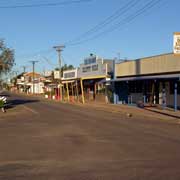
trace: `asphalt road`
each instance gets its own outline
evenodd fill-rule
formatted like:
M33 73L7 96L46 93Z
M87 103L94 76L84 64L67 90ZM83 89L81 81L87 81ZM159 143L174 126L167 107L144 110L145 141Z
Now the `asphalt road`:
M46 101L36 98L11 95L11 102L15 105L11 110L18 108L16 114L3 116L3 119L0 113L0 180L95 180L153 180L157 179L168 180L180 180L180 124L145 118L133 117L129 118L120 113L112 113L88 107L77 106ZM23 111L18 110L23 109Z

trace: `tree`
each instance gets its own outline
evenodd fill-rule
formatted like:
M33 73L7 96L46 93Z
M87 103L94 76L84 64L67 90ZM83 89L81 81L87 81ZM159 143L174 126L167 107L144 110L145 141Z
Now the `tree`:
M14 64L14 50L11 49L7 47L6 46L3 40L0 40L0 75L3 75L1 74L6 73L10 71Z

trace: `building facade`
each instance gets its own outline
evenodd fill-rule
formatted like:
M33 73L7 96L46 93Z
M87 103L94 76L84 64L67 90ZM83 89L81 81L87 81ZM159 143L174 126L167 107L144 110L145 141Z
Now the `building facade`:
M113 72L113 61L108 59L104 59L92 54L89 57L85 58L83 63L82 63L78 69L78 77L82 82L82 86L85 101L95 101L93 100L100 101L106 101L106 95L105 91L106 89L104 84L99 82L110 79Z
M124 103L129 104L144 102L142 103L157 104L164 106L174 106L172 107L180 106L180 56L175 55L171 53L167 54L164 54L156 56L138 59L131 61L122 62L115 65L115 91L116 103Z
M26 73L23 73L17 76L16 79L17 77L16 83L17 91L22 92L24 92L28 94L33 94L31 93L38 94L43 94L44 92L44 77L40 75L42 74L37 73L30 72Z

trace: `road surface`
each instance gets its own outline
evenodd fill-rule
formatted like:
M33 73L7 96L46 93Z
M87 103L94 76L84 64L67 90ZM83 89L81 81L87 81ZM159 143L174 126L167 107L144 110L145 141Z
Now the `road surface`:
M32 97L28 97L20 95L11 95L10 99L14 105L5 116L0 113L0 179L5 180L100 180L160 180L180 180L180 124L156 119L129 117L119 113L112 113L92 108L54 102Z

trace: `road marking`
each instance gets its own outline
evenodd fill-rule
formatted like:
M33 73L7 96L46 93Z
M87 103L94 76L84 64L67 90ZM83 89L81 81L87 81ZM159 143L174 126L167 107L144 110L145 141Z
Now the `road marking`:
M22 105L25 109L33 113L34 114L39 114L39 113L31 108L28 107L24 105Z

